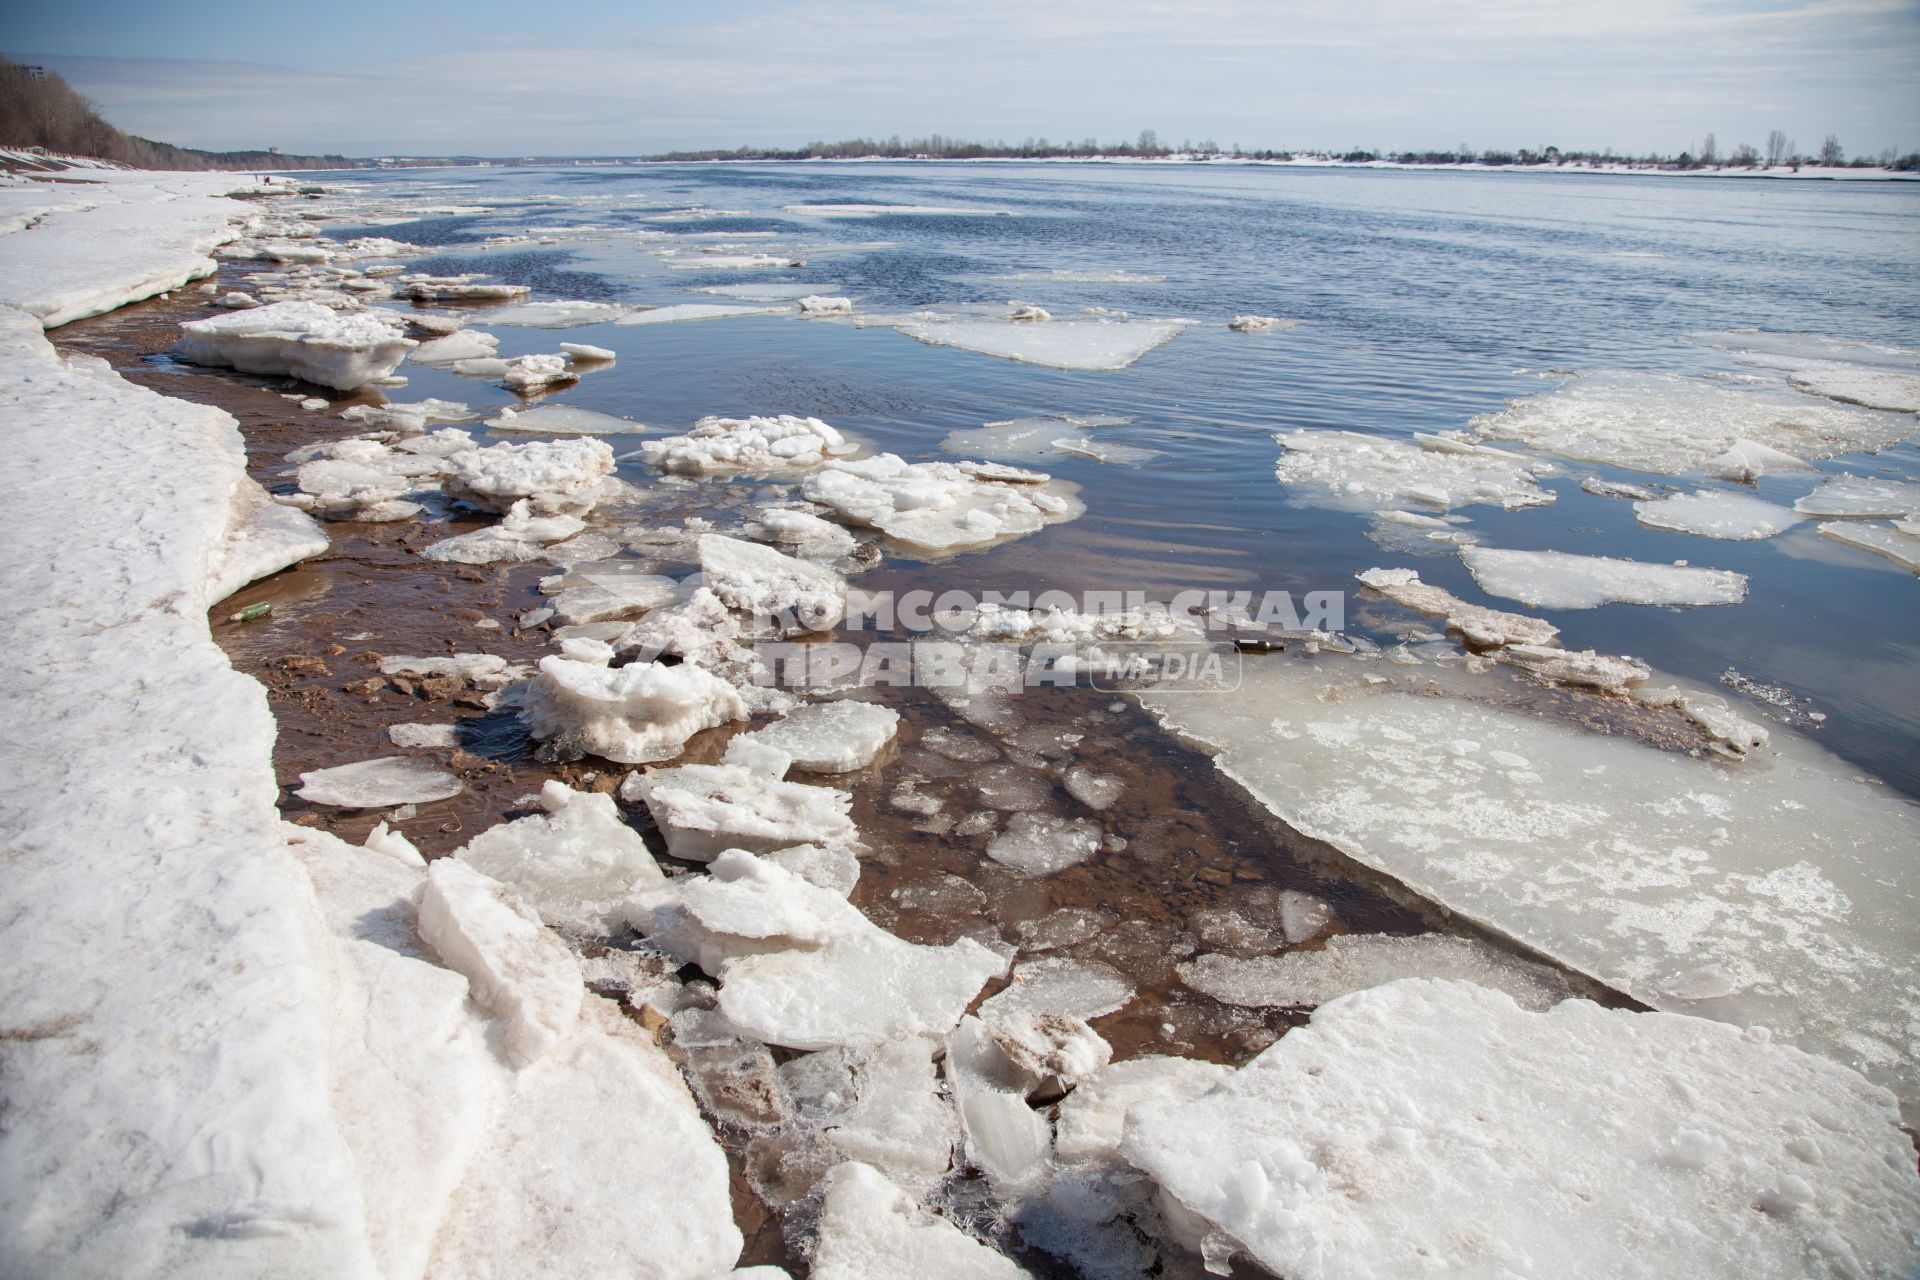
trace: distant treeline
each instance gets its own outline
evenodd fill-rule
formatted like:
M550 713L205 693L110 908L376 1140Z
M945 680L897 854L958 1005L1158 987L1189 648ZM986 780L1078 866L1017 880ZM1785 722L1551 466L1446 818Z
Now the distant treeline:
M211 152L182 148L129 135L105 121L91 102L74 91L57 73L0 59L0 148L24 149L39 148L48 152L104 160L135 168L159 170L234 170L348 168L364 163L341 156L294 156L266 150L227 152Z
M1475 150L1465 145L1446 151L1288 151L1221 146L1210 140L1165 144L1151 128L1134 140L1104 143L1095 138L1055 142L1041 136L1019 143L967 141L935 134L924 138L849 139L836 142L813 142L791 149L749 147L673 152L643 157L663 161L856 159L898 159L1201 158L1220 158L1277 161L1318 159L1348 163L1390 162L1406 164L1514 166L1555 165L1630 165L1677 169L1724 167L1770 168L1815 165L1920 170L1920 152L1900 156L1890 149L1874 157L1859 156L1848 161L1837 138L1829 134L1816 154L1801 155L1793 141L1777 130L1767 137L1765 150L1745 143L1721 153L1713 135L1677 155L1631 155L1605 151L1563 151L1556 146L1514 150Z

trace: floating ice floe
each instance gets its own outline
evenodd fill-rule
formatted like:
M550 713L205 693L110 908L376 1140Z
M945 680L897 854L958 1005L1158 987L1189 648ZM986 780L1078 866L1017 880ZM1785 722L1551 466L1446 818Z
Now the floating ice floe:
M728 848L766 854L797 845L836 846L853 844L858 838L849 814L850 794L839 789L783 781L790 757L759 739L735 738L720 764L692 764L631 775L622 787L622 798L645 803L674 858L708 862Z
M850 1161L830 1169L823 1182L825 1191L811 1273L818 1280L894 1280L908 1276L940 1277L944 1280L1030 1280L1030 1272L954 1225L948 1219L921 1208L912 1197L868 1164Z
M261 300L242 291L230 291L216 299L215 305L230 309L247 309L261 305Z
M499 338L479 330L463 330L423 343L412 352L411 359L418 364L451 364L457 361L493 357L498 350Z
M1183 320L1121 320L1090 318L1030 323L1038 317L1011 315L1002 319L987 319L936 317L904 320L893 327L928 345L952 347L1019 362L1071 370L1114 371L1126 368L1151 351L1178 336L1187 325Z
M1551 967L1524 959L1477 939L1434 933L1404 937L1379 934L1338 934L1314 950L1291 950L1276 956L1242 957L1208 953L1177 966L1183 983L1226 1004L1255 1007L1304 1007L1325 1004L1341 996L1403 978L1462 979L1508 994L1524 1009L1544 1010L1573 994L1563 977Z
M1356 575L1358 581L1405 608L1444 619L1446 626L1461 633L1470 645L1485 648L1519 644L1546 645L1555 642L1559 629L1544 620L1468 604L1441 588L1421 582L1415 570L1374 568Z
M1796 389L1842 402L1880 410L1912 413L1920 410L1920 375L1885 370L1842 366L1795 371L1789 374L1788 383Z
M835 559L855 550L856 540L849 531L808 512L788 509L764 508L755 514L755 520L747 528L748 535L793 548L797 554L814 559Z
M526 409L502 408L499 416L486 420L486 426L497 432L557 435L590 435L599 436L643 433L648 429L642 424L606 413L565 404L542 404Z
M1014 272L985 277L992 280L1010 282L1036 282L1070 284L1137 284L1160 283L1166 279L1163 275L1147 274L1121 270L1067 269L1063 268Z
M489 325L546 328L570 328L612 321L625 314L631 308L619 304L587 301L540 301L493 309L476 314L473 319Z
M547 812L497 824L470 841L453 855L479 872L511 888L546 924L608 934L616 924L616 909L631 893L663 884L665 878L639 834L625 824L610 795L575 791L551 779L541 788L540 805Z
M873 528L897 541L925 552L961 550L1035 532L1051 523L1072 519L1084 512L1084 505L1045 474L1001 465L975 462L909 464L895 454L884 454L856 461L830 460L806 477L801 490L806 498L825 507L844 522L858 528Z
M1081 960L1060 956L1044 956L1019 962L1007 987L982 1003L978 1017L989 1025L1019 1013L1050 1013L1091 1020L1114 1012L1126 1006L1136 995L1134 984L1116 969L1098 961Z
M1720 490L1703 490L1688 494L1676 494L1663 498L1634 503L1634 518L1644 526L1724 540L1756 540L1771 537L1801 522L1803 515L1753 496Z
M513 301L527 298L531 291L530 286L498 283L480 283L482 277L475 275L448 277L416 276L401 277L406 296L416 301Z
M379 670L383 675L419 678L449 675L485 688L499 688L525 674L525 668L513 668L503 657L489 654L470 653L432 656L386 655L379 660Z
M1896 853L1920 843L1920 809L1790 731L1773 730L1767 747L1736 767L1488 703L1489 677L1436 663L1423 667L1417 683L1381 682L1373 662L1323 658L1248 664L1237 698L1191 698L1149 691L1139 697L1167 726L1218 749L1217 765L1283 821L1460 916L1655 1007L1716 1017L1743 1026L1759 1022L1893 1084L1920 1115L1920 1073L1913 1067L1911 992L1920 981L1920 885ZM1709 710L1713 695L1682 686L1678 694Z
M505 444L454 454L445 461L442 484L449 496L489 512L506 513L517 503L527 500L533 513L584 515L608 493L615 462L610 447L598 439L575 440Z
M1209 1093L1191 1101L1137 1104L1129 1117L1121 1148L1196 1224L1208 1261L1222 1271L1230 1254L1243 1253L1292 1280L1357 1280L1405 1270L1411 1257L1436 1274L1517 1274L1549 1265L1568 1275L1618 1278L1900 1275L1913 1262L1920 1187L1892 1099L1847 1068L1769 1042L1765 1034L1674 1015L1610 1010L1576 999L1539 1014L1471 983L1406 980L1331 1002Z
M557 625L573 626L625 618L684 601L691 592L670 577L632 572L620 562L606 566L582 566L566 576L559 591L552 594L552 605Z
M691 292L753 301L796 301L803 297L824 294L839 286L816 282L804 283L774 281L707 286L696 288Z
M814 468L831 458L856 454L859 448L833 427L818 418L780 415L741 419L703 418L686 435L642 442L641 451L649 463L671 473L691 475L760 474Z
M1828 478L1818 489L1794 502L1794 510L1802 514L1830 519L1891 519L1920 515L1920 483L1857 477L1849 473Z
M743 736L788 755L794 768L805 772L835 774L851 772L869 766L881 750L894 738L900 717L891 708L863 701L848 699L799 706L771 725Z
M746 708L733 686L697 666L638 663L616 668L599 663L552 656L543 659L522 700L531 735L559 756L593 754L621 763L638 764L673 758L693 734L747 716Z
M730 610L745 617L753 635L788 636L830 630L846 614L847 582L831 569L784 554L771 547L717 534L704 534L696 541L702 584Z
M1540 609L1585 609L1612 603L1701 606L1737 604L1746 596L1747 578L1733 571L1651 563L1550 551L1536 552L1474 546L1461 549L1461 559L1482 590Z
M522 395L531 395L552 386L577 380L579 376L571 360L561 354L529 354L502 361L499 373L495 374L490 370L488 376L498 376L503 387ZM461 361L455 364L455 372L467 371L477 362Z
M1648 665L1632 657L1605 655L1592 650L1576 651L1546 645L1512 644L1496 650L1495 656L1498 661L1541 683L1587 688L1621 696L1648 680L1652 673Z
M1410 504L1443 511L1482 503L1512 509L1552 503L1555 495L1537 485L1537 477L1554 474L1555 468L1513 453L1442 435L1416 435L1412 442L1343 431L1301 430L1274 436L1285 451L1276 465L1276 480L1300 493L1303 501L1345 510L1368 511Z
M524 1068L569 1036L577 1022L585 993L577 963L558 937L544 928L538 915L502 885L456 857L432 862L416 899L420 936L448 966L467 978L475 1000L504 1022L504 1044L511 1062Z
M351 406L340 415L343 420L360 422L370 427L393 431L403 435L422 435L432 423L465 421L476 416L473 410L462 403L430 398L421 402ZM471 438L463 433L452 435L441 433L441 441L450 444L458 440L464 442L460 447L472 447ZM447 448L436 451L442 454L458 450Z
M987 856L996 862L1028 875L1049 875L1084 861L1099 851L1104 835L1099 825L1086 819L1072 819L1032 812L1015 812L1010 819L1006 829L992 839L986 849Z
M802 260L788 256L758 253L701 253L666 258L665 265L669 270L719 270L786 269L803 267L807 264Z
M1270 316L1254 315L1238 315L1229 322L1229 329L1239 332L1262 332L1299 326L1300 321Z
M1742 439L1736 441L1724 451L1700 464L1699 470L1712 478L1747 483L1769 474L1808 472L1816 470L1811 464L1796 456L1757 442Z
M854 311L851 299L841 296L807 295L798 299L797 304L799 315L813 317L849 315Z
M616 361L618 353L609 348L584 343L562 342L558 344L562 354L567 357L570 363L581 365L607 364Z
M302 785L294 793L311 804L363 809L427 803L452 797L464 790L464 785L455 775L417 760L389 756L300 774Z
M1607 480L1597 476L1585 476L1580 483L1581 489L1596 496L1637 501L1653 501L1659 497L1658 491L1643 485ZM1797 464L1798 460L1788 455L1780 455Z
M585 522L576 516L564 515L537 517L532 515L529 502L523 498L512 505L498 525L445 539L421 549L422 558L443 562L473 564L524 563L566 557L560 546L585 530Z
M619 318L616 323L623 326L652 325L689 321L791 313L791 308L786 306L762 306L697 303L685 303L633 311Z
M735 1027L767 1043L802 1050L874 1044L902 1034L941 1035L955 1025L983 984L1006 971L1006 959L969 938L945 947L910 944L877 927L839 895L811 884L774 863L737 849L714 858L708 875L683 876L633 899L629 921L655 945L699 966L720 981L719 1010Z
M1920 573L1920 522L1908 520L1892 525L1849 523L1823 523L1817 526L1817 532L1824 538L1880 556L1913 573Z
M1659 474L1679 474L1699 469L1744 440L1806 460L1885 448L1914 436L1914 419L1820 401L1782 389L1736 388L1670 374L1602 373L1572 377L1557 390L1512 401L1503 411L1474 418L1472 428L1484 437L1518 441L1559 456Z
M950 454L1004 460L1045 457L1057 453L1075 454L1104 462L1137 465L1161 456L1160 451L1114 443L1087 435L1074 433L1069 429L1127 424L1131 419L1097 415L1089 416L1063 415L1052 417L1019 418L988 423L979 429L950 431L940 446Z
M390 374L419 343L402 335L398 326L380 312L339 313L313 302L282 302L181 324L180 355L194 363L232 367L246 373L290 375L340 390L353 390Z

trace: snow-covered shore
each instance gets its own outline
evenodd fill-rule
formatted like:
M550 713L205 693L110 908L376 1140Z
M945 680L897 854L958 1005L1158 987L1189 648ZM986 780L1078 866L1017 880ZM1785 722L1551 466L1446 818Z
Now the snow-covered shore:
M611 631L563 638L519 692L534 737L640 765L618 794L650 816L681 865L663 869L610 797L548 782L537 814L494 826L431 866L384 824L362 846L278 821L267 700L212 642L204 614L226 592L327 545L323 530L249 480L232 417L136 388L95 360L63 360L39 331L49 318L151 295L262 211L201 190L154 196L170 179L125 174L59 216L70 246L138 223L142 238L74 264L27 240L53 222L0 235L0 267L24 302L0 307L0 395L20 482L5 515L18 669L5 694L21 749L0 788L8 948L0 982L0 1060L11 1110L0 1140L0 1272L52 1276L625 1276L776 1280L778 1268L733 1271L741 1249L718 1131L753 1134L806 1210L789 1219L821 1280L1029 1273L962 1226L970 1203L1089 1275L1195 1276L1242 1254L1300 1279L1389 1274L1898 1275L1920 1251L1920 1182L1890 1094L1843 1065L1714 1021L1564 1002L1540 966L1460 937L1354 935L1292 956L1310 966L1438 939L1475 955L1471 981L1399 980L1391 955L1349 986L1329 971L1316 1017L1237 1070L1194 1059L1117 1056L1091 1023L1137 994L1115 968L964 935L944 946L897 938L847 899L864 855L847 792L785 774L856 772L880 759L902 718L862 700L814 702L752 683L749 619L777 637L829 629L845 611L853 533L932 551L975 550L1081 513L1043 472L872 456L816 418L709 419L641 455L691 488L746 467L792 474L817 515L783 506L687 539L701 584L638 576L587 520L625 484L601 441L481 445L461 430L425 431L440 402L377 411L392 431L302 445L297 499L331 519L424 520L428 490L502 517L475 562L563 555L548 614ZM253 276L300 298L234 312L274 335L269 372L373 374L350 362L403 321L378 319L331 274ZM1035 878L1093 854L1104 831L1019 806L983 856ZM1014 611L981 618L971 637L1132 636L1111 619ZM679 763L690 735L752 714L783 717L732 739L719 763ZM478 671L509 681L501 656L383 657L382 673ZM1315 941L1332 908L1296 893L1287 943ZM314 336L339 341L325 365L301 367L283 347ZM1115 799L1082 768L1063 787L1093 812ZM585 987L587 974L622 977L632 1015ZM1028 785L1052 776L1008 753L1000 772ZM313 243L253 237L244 249L319 254Z

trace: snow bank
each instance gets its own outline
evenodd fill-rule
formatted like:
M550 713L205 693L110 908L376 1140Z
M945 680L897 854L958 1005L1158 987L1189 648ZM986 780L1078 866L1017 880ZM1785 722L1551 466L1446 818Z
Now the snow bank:
M1286 823L1469 920L1656 1007L1771 1028L1889 1082L1920 1115L1920 1074L1913 1065L1911 991L1920 980L1920 881L1904 851L1920 845L1920 809L1798 736L1776 728L1769 744L1736 767L1488 704L1493 677L1428 663L1417 685L1369 683L1379 663L1325 657L1248 663L1235 698L1144 693L1141 700L1172 729L1218 748L1217 765ZM1680 691L1706 705L1704 691Z
M1211 1092L1191 1101L1136 1106L1122 1142L1124 1153L1210 1229L1209 1260L1240 1251L1289 1280L1367 1280L1385 1274L1552 1274L1613 1279L1901 1276L1920 1253L1920 1184L1890 1096L1847 1069L1729 1026L1673 1015L1608 1010L1571 1000L1546 1013L1526 1013L1505 996L1464 983L1408 980L1353 995L1325 1007Z
M1462 548L1460 557L1482 590L1537 608L1563 609L1592 608L1611 603L1704 606L1739 603L1746 595L1747 578L1737 572L1553 552L1533 552L1474 546Z
M391 374L418 343L403 336L401 328L383 312L340 313L314 302L288 301L183 323L179 352L186 359L199 364L232 367L246 373L293 376L340 390L353 390Z

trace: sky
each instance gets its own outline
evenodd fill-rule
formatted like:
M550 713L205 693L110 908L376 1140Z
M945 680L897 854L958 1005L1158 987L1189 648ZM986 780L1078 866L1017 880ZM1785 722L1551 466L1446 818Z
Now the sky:
M10 4L0 20L0 51L56 69L127 132L186 146L356 155L615 155L899 134L989 140L1131 139L1151 127L1165 144L1206 141L1255 149L1605 149L1676 154L1714 133L1722 153L1780 128L1810 153L1832 132L1850 155L1920 149L1920 0L695 0L578 0L548 7L494 0L337 0L322 7L239 0L81 0L59 5Z

